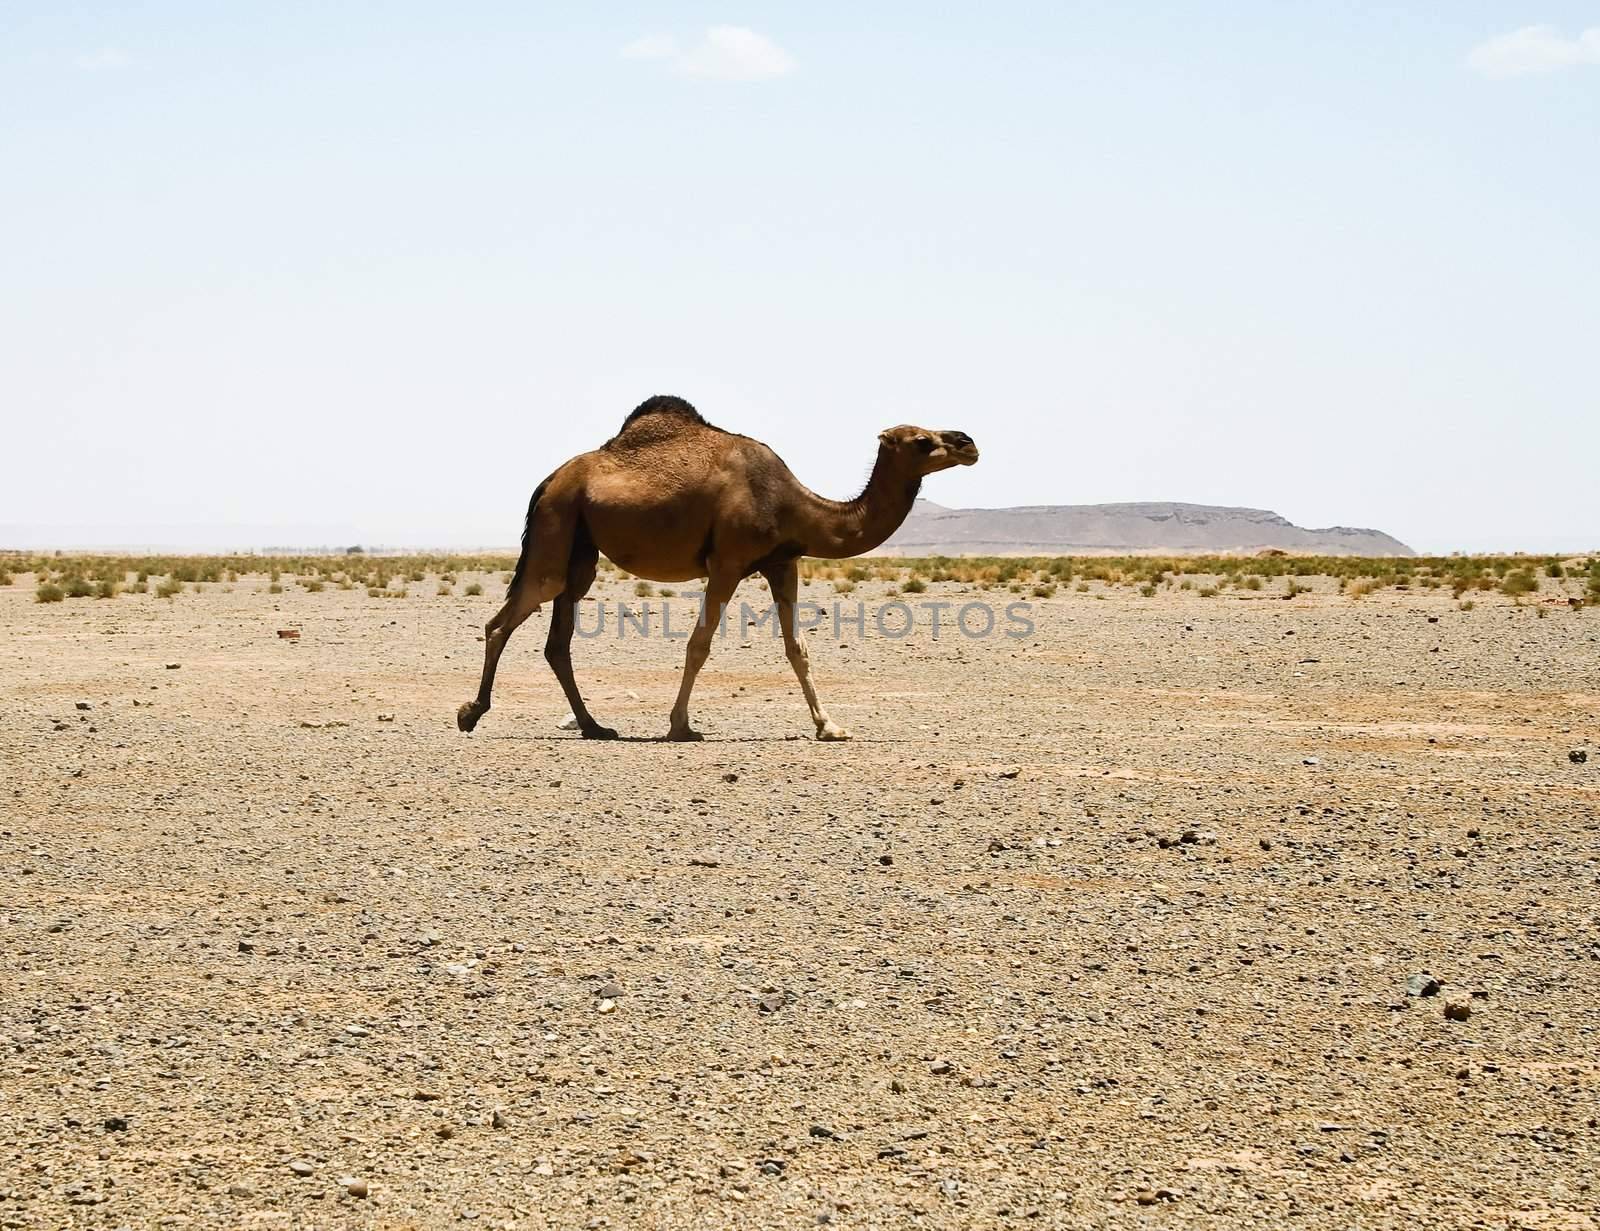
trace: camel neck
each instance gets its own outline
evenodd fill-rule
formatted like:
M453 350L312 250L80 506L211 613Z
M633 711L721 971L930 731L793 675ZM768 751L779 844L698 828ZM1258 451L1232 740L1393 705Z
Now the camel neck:
M908 475L894 463L893 455L881 447L872 472L863 491L851 501L834 501L810 494L802 539L806 555L837 559L855 556L879 546L899 528L909 513L920 490L921 476L914 474Z

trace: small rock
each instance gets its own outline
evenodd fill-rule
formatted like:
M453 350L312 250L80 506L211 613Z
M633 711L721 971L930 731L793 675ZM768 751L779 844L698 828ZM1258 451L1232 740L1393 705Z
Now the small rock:
M290 1171L297 1176L304 1178L313 1175L315 1169L311 1163L301 1160L290 1161L288 1165Z
M1316 757L1306 757L1302 759L1302 765L1312 767L1320 765L1320 760Z
M617 1007L615 999L603 998L598 1003L597 1010L601 1015L610 1014L615 1012Z
M75 703L75 708L80 711L89 711L93 708L90 703L80 701Z
M883 853L878 858L879 865L888 866L892 865L894 861L892 855L888 853Z
M839 1140L839 1135L834 1129L822 1124L812 1124L809 1129L809 1136L816 1138L830 1140Z
M386 712L377 714L377 721L380 723L393 723L395 720L395 714Z
M939 1058L932 1062L929 1067L930 1074L939 1075L947 1075L953 1072L954 1067L950 1061L943 1058Z
M727 772L722 775L722 780L727 783L734 783L738 781L739 774L732 772Z
M1467 1021L1472 1015L1472 1006L1469 1000L1453 998L1446 1001L1443 1008L1443 1012L1446 1019L1452 1021Z
M501 1108L494 1108L491 1114L491 1127L498 1129L502 1129L508 1126L508 1121Z
M786 1000L785 994L781 992L763 994L757 1002L761 1011L767 1013L775 1012L784 1007Z
M127 1131L129 1125L128 1120L122 1116L107 1117L103 1122L103 1128L106 1133Z
M1411 998L1432 997L1439 993L1442 985L1434 978L1425 972L1419 972L1408 977L1406 983L1406 995Z
M624 993L624 988L613 979L602 984L596 993L600 998L613 1000L621 997Z
M1008 767L997 772L997 777L1003 779L1015 779L1019 777L1020 773L1020 767Z
M164 666L166 670L175 670L180 669L181 665L180 663L168 663Z
M575 730L579 729L580 724L574 713L569 711L558 723L558 729L563 730Z
M454 1137L456 1131L454 1125L447 1122L438 1125L435 1130L436 1136L443 1140L448 1140Z
M347 1176L340 1179L339 1183L350 1197L365 1198L369 1195L369 1185L365 1179Z
M1574 749L1569 751L1569 761L1574 764L1585 764L1588 758L1586 749Z
M720 866L720 859L714 855L708 854L701 854L690 857L688 862L691 867L715 868Z
M250 1184L240 1183L237 1182L230 1185L227 1191L230 1196L242 1198L249 1198L256 1196L256 1191Z

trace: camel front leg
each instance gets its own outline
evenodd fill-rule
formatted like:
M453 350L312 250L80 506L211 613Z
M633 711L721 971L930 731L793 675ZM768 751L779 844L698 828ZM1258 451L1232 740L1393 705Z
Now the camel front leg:
M671 712L669 732L665 738L674 741L696 741L704 737L690 727L688 707L696 677L708 657L713 636L720 626L723 610L736 588L739 578L722 576L709 578L701 617L689 639L680 691Z
M797 629L798 561L792 561L765 573L778 608L778 614L787 656L799 682L817 732L817 739L823 741L842 741L852 738L849 731L833 722L820 703L811 677L808 650Z

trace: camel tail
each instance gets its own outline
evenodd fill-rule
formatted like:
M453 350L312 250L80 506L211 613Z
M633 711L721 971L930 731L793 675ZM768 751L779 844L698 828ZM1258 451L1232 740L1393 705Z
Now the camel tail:
M547 478L538 485L530 499L523 532L521 552L508 589L508 596L515 593L523 580L530 555L532 543L532 530L538 506L550 480Z

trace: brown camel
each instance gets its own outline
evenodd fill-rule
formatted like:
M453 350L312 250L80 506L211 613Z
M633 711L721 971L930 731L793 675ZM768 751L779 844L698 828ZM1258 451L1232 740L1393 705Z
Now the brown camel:
M485 627L485 659L478 696L458 709L458 727L468 733L489 710L497 663L512 632L546 601L555 600L545 651L585 738L616 738L589 714L574 680L570 651L576 605L594 582L599 552L630 573L659 582L708 578L701 616L688 640L684 673L666 739L699 740L689 721L689 697L724 610L741 579L759 572L769 581L788 655L821 740L849 739L849 733L830 719L814 692L805 644L796 633L799 557L843 558L869 551L884 541L906 519L925 475L954 466L974 464L979 454L969 435L900 425L880 433L877 459L866 487L855 499L841 503L817 496L799 483L774 451L754 439L715 428L681 398L657 395L640 404L606 445L568 461L537 487L530 502L520 556L504 606Z

